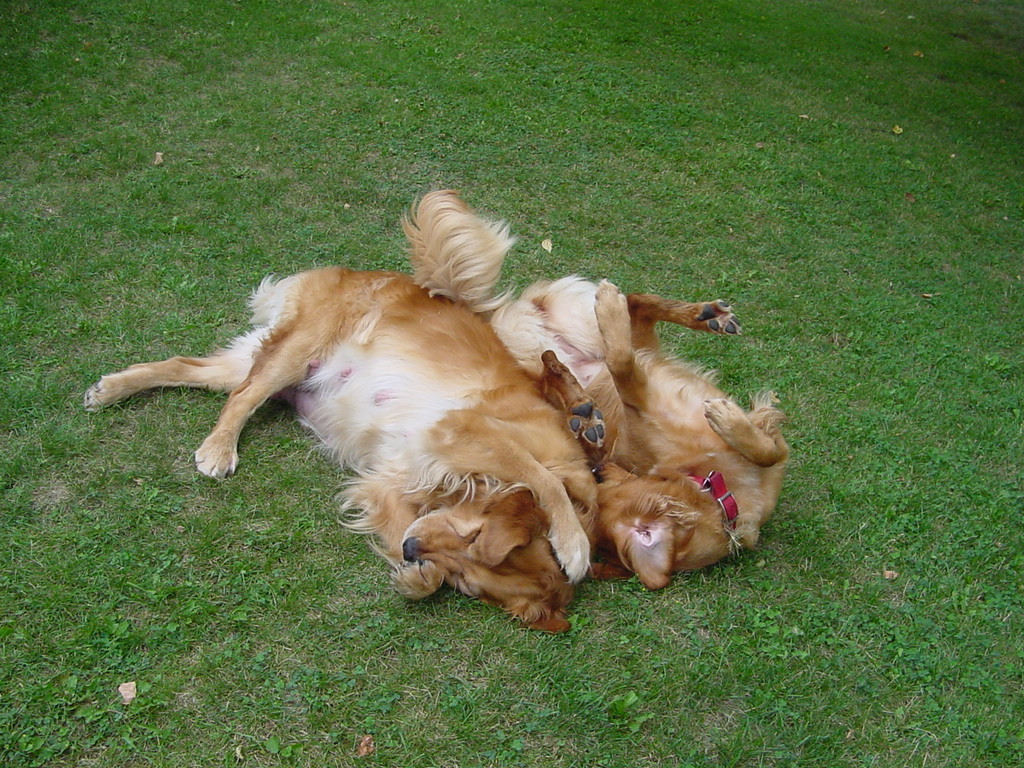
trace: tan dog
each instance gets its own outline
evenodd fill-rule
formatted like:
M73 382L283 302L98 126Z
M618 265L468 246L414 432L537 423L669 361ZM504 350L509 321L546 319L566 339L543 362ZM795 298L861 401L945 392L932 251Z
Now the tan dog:
M214 429L195 453L197 469L208 477L226 477L237 469L237 439L249 415L270 397L281 392L339 462L359 473L349 489L349 502L361 511L352 526L377 536L381 553L398 569L394 581L405 594L421 598L445 581L466 593L496 603L536 628L558 631L567 628L564 609L572 594L571 584L587 575L591 548L585 525L596 504L596 488L584 453L564 426L564 417L548 404L481 317L445 298L432 297L406 274L325 268L263 283L252 298L254 329L212 356L143 363L101 378L85 395L85 407L91 411L152 387L187 386L231 392ZM510 243L506 231L437 201L424 201L406 224L425 250L461 252L464 240L480 250L504 253Z

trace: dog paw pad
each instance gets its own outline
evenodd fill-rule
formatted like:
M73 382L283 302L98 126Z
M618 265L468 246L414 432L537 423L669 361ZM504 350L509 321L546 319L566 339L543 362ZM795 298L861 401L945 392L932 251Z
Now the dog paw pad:
M596 447L602 447L606 432L602 413L591 401L579 405L571 409L568 423L570 430L576 438L584 441Z
M739 335L742 331L738 321L733 314L729 303L722 300L716 300L704 304L700 313L696 318L698 322L703 323L708 330L715 333L722 333L730 335Z

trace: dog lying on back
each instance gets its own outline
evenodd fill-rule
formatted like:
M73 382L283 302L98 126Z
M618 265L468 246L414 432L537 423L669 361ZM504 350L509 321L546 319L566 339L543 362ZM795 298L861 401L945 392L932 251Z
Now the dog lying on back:
M706 371L666 356L659 352L653 326L659 319L693 327L693 308L650 296L623 297L613 285L577 283L570 281L584 299L571 315L577 319L590 306L604 347L603 364L578 397L594 401L603 412L607 435L600 445L587 448L604 481L599 485L596 548L601 561L593 565L593 575L602 579L636 574L650 590L666 586L674 572L699 569L712 564L739 548L754 548L761 528L776 507L789 450L778 428L784 417L767 394L757 396L749 413L724 394ZM559 282L535 291L529 290L529 312L544 310L546 290L558 290ZM548 380L559 375L548 350L542 357L547 363L540 377ZM565 328L550 315L545 316L549 329ZM586 346L581 338L569 339L576 350ZM499 324L510 319L507 315L494 318ZM571 380L572 361L564 365ZM591 442L585 433L578 434L583 443ZM587 360L577 369L590 371Z
M179 357L136 365L101 378L85 395L85 408L93 411L148 388L175 386L199 387L230 393L214 429L194 454L199 472L218 479L236 472L238 436L251 413L273 395L287 399L335 459L358 474L347 491L349 503L359 511L351 526L374 535L380 551L395 567L395 585L406 595L421 598L446 583L468 594L500 606L532 627L555 632L569 628L564 613L576 583L588 573L592 546L587 532L596 503L596 486L582 448L565 428L563 416L542 397L535 382L520 368L482 317L448 298L432 297L408 275L390 272L359 272L335 266L263 282L252 298L253 329L208 358ZM510 243L506 228L461 215L463 206L443 197L423 201L406 224L424 254L451 262L471 241L475 256L504 253Z
M636 573L649 589L666 586L673 572L701 568L720 559L739 547L754 548L762 525L772 515L780 491L789 450L778 428L784 417L768 395L757 396L749 413L726 396L708 372L662 353L654 326L661 321L732 336L742 331L726 302L687 303L647 294L622 295L609 283L597 285L577 277L534 283L517 298L492 294L502 266L498 254L463 243L459 262L432 259L441 252L418 248L413 238L412 260L417 279L429 285L433 275L446 276L432 290L461 302L485 316L520 365L565 412L572 432L581 440L594 464L603 462L595 542L602 560L592 568L596 576L609 577ZM587 413L573 411L559 396L563 389L582 402L593 401L604 416L601 427L586 424ZM472 215L452 192L435 192L423 199L433 205L434 198ZM450 273L458 272L463 280L457 286Z

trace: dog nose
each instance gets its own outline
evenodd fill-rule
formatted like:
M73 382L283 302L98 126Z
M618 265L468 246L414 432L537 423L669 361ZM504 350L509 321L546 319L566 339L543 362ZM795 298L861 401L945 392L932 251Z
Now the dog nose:
M402 549L404 560L408 562L414 562L420 559L421 549L421 543L419 539L415 537L410 537L403 541Z

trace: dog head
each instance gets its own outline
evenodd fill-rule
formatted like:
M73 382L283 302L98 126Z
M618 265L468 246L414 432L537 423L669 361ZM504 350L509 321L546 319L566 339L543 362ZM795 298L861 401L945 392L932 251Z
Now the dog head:
M634 572L648 589L655 590L667 586L674 572L699 569L715 562L730 553L730 536L723 523L721 509L710 496L701 492L695 483L681 473L677 476L651 475L637 476L613 464L606 464L602 472L604 481L599 486L599 504L596 547L604 561L593 568L597 576L616 576Z
M398 570L395 577L396 587L408 597L421 598L446 583L465 594L498 606L520 619L531 628L552 632L569 630L565 609L573 595L573 589L558 565L546 536L549 521L528 490L497 493L483 500L469 500L433 511L417 519L406 531L402 546L403 557L408 565Z

